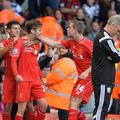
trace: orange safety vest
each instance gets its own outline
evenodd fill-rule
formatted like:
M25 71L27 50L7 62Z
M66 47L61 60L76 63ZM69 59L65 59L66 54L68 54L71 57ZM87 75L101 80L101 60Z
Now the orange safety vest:
M43 17L38 19L42 24L42 34L50 38L57 40L63 40L64 35L63 32L62 28L57 22L55 18L50 16L46 16L48 17Z
M8 9L2 9L4 10L0 11L0 23L2 23L6 24L11 21L14 20L18 21L21 25L23 23L25 19L23 17L16 13Z
M115 99L120 99L120 61L117 65L116 71L115 82L115 86L112 93L112 97ZM118 41L116 45L116 47L119 51L120 47L120 41Z
M60 59L52 66L52 69L48 75L46 79L47 80L47 84L51 84L48 88L45 93L46 94L46 98L49 105L56 108L67 110L69 109L69 106L70 98L73 87L77 81L78 77L78 74L76 66L73 60L72 60L69 58L65 57Z
M42 24L42 34L45 36L55 40L63 40L64 35L63 32L62 28L57 22L55 18L50 16L45 16L47 17L43 17L38 19ZM45 46L45 52L49 51L48 50L48 48L46 44Z

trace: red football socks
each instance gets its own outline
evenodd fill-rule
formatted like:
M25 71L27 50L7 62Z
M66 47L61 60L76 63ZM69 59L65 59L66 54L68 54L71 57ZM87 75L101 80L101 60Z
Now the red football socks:
M45 113L43 113L39 111L38 110L37 116L37 120L44 120L45 116Z
M78 120L87 120L85 113L81 112L79 112L78 116Z
M3 113L2 116L2 120L11 120L11 118L10 114Z
M15 120L23 120L23 116L16 115L15 118Z
M36 120L38 112L37 114L37 111L32 111L34 112L27 112L27 114L28 120Z
M77 120L78 118L79 110L74 109L70 109L69 112L68 120Z

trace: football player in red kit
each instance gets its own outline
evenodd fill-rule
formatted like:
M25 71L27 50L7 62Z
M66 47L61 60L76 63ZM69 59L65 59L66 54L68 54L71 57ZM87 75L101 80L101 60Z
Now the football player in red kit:
M69 111L69 115L68 119L71 120L75 120L79 119L82 120L86 120L86 118L85 114L84 114L79 111L80 104L83 103L87 103L93 91L93 88L91 80L91 66L92 48L93 44L92 41L88 40L87 38L83 37L83 35L79 33L77 29L78 25L72 21L70 20L68 23L67 34L70 39L66 40L59 41L55 41L42 35L38 36L39 40L47 44L52 47L65 48L71 49L73 56L73 60L75 61L79 74L79 78L73 89L73 91L71 97L70 107Z
M12 21L8 23L7 26L7 27L10 37L9 39L5 40L4 41L0 43L0 52L4 59L5 66L6 70L5 74L5 78L3 82L3 93L2 100L4 104L4 112L2 114L3 120L10 120L11 118L10 114L11 112L12 104L14 103L15 97L15 90L16 84L13 73L11 67L11 49L16 42L17 41L18 41L22 38L18 37L20 36L20 29L21 31L20 24L16 21Z
M16 115L15 120L23 120L23 115L25 111L27 104L31 99L31 97L37 100L38 102L38 106L39 106L37 115L36 116L32 115L28 117L32 120L34 119L39 120L44 120L47 107L47 103L45 97L45 95L43 91L42 82L41 80L43 75L39 67L39 65L37 59L38 53L40 49L40 44L32 45L28 47L23 44L26 39L29 40L38 34L42 33L41 32L41 23L35 20L31 20L33 21L28 21L25 26L28 33L28 35L27 36L23 38L23 40L17 42L17 43L14 47L11 52L12 56L11 64L13 73L16 81L16 101L18 104L18 110ZM34 118L35 116L36 118Z

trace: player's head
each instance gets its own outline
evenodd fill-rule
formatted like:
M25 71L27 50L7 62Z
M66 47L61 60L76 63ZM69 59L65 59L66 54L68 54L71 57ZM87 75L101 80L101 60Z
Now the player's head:
M112 16L108 19L107 24L107 29L111 32L109 33L113 36L118 32L120 32L120 15L115 15L113 16ZM109 28L108 29L108 27L109 27Z
M11 38L12 37L19 37L20 35L21 28L19 22L15 21L10 21L9 23L8 21L7 28L8 32Z
M33 20L26 22L25 26L26 30L28 33L28 34L32 34L30 33L38 35L41 34L41 28L42 24L37 20Z
M66 27L67 29L67 33L68 37L72 37L77 33L79 33L78 29L80 29L78 27L80 26L77 24L78 23L73 20L69 20L67 23L67 27ZM80 32L80 34L81 34L81 33Z

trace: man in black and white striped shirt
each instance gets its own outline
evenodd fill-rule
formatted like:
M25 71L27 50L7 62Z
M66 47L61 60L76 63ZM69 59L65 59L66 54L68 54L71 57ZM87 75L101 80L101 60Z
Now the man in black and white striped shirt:
M108 19L106 26L101 30L100 31L96 37L94 41L93 49L92 66L92 80L94 88L95 100L95 108L93 114L93 120L105 120L105 117L107 113L110 101L112 90L114 85L115 75L115 63L119 62L120 60L120 52L117 51L115 47L113 38L112 37L119 32L120 32L120 15L115 15Z

